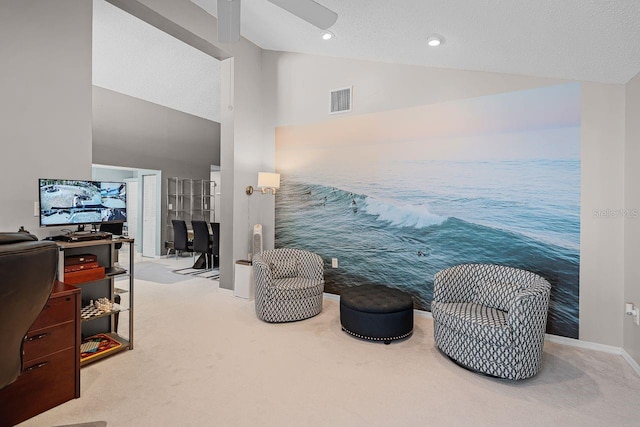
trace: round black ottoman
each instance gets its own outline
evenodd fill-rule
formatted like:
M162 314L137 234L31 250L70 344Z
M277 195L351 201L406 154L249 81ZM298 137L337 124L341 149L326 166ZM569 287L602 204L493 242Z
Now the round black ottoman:
M340 317L342 330L356 337L368 340L381 341L387 344L394 340L398 340L410 336L413 330L413 300L409 295L399 290L377 285L363 285L344 289L341 293L340 302Z

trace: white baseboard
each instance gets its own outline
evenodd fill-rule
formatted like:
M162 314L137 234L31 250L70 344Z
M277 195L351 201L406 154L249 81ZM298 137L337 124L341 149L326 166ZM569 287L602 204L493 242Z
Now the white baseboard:
M427 311L422 310L418 310L414 309L414 314L419 316L421 317L425 317L431 319L433 319L432 313Z
M635 371L638 375L639 377L640 375L640 365L623 349L621 349L621 354L622 356L627 362Z
M619 347L612 346L566 337L549 334L545 334L545 340L561 344L604 352L614 354L621 354L622 349Z
M638 376L640 376L640 366L623 348L612 346L576 339L553 335L546 334L545 339L549 341L565 345L599 351L619 355L624 358L631 368L635 371Z
M218 286L216 290L218 292L228 296L234 296L234 291L230 289L224 288L219 287L219 283L218 281ZM213 282L215 282L214 280Z
M323 298L334 301L339 301L340 299L340 295L324 292L323 294Z

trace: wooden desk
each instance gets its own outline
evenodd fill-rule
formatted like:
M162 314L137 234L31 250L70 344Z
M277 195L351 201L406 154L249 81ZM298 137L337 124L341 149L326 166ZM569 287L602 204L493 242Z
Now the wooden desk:
M73 286L56 281L50 297L42 311L26 335L23 347L23 368L22 373L15 382L0 391L0 426L9 426L19 423L71 399L80 397L80 289Z

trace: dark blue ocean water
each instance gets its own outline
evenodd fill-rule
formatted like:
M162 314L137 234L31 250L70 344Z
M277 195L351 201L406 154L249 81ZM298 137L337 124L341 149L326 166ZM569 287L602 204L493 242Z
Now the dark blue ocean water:
M311 250L321 255L326 263L325 275L327 291L337 293L344 287L367 283L391 285L412 293L419 309L430 310L434 273L453 265L470 262L487 262L523 268L540 274L553 284L547 331L551 334L578 338L580 194L580 163L576 160L529 160L482 162L424 161L388 162L385 170L375 175L364 176L361 171L334 171L301 175L283 173L281 187L276 197L276 247L296 247ZM330 269L331 258L339 258L339 269Z

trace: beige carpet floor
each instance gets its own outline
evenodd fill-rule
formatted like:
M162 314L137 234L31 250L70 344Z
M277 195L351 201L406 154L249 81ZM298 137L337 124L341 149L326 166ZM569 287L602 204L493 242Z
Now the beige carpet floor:
M21 424L27 426L45 426L106 421L108 426L534 426L640 426L640 379L621 356L547 342L544 349L543 369L535 378L519 382L494 379L472 373L456 366L434 347L432 319L415 315L415 330L412 338L387 345L358 340L340 331L339 304L334 298L326 298L321 315L304 321L284 324L266 324L255 317L253 302L233 297L228 291L219 290L213 280L195 278L169 284L136 280L135 303L135 350L118 354L83 368L81 372L81 398L62 405ZM172 274L173 260L152 261L163 274Z

